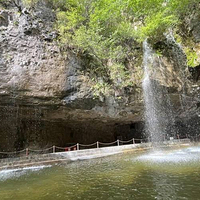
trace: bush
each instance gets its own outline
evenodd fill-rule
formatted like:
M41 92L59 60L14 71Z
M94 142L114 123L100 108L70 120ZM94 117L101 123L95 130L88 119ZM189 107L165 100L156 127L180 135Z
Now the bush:
M127 58L130 58L135 45L143 41L148 38L155 42L161 39L167 30L178 26L183 16L186 15L191 6L198 1L196 0L126 0L53 0L55 5L58 1L60 6L56 6L57 12L57 28L60 33L60 43L64 45L68 45L78 52L90 56L90 66L99 70L92 70L97 71L102 75L109 77L102 79L107 80L107 83L97 84L97 88L101 88L101 91L108 91L104 88L110 85L110 81L116 87L126 87L128 82L134 85L133 81L126 81L131 78L128 75L128 70L124 63ZM189 64L194 66L195 60L194 54L188 53ZM112 62L112 65L107 64Z

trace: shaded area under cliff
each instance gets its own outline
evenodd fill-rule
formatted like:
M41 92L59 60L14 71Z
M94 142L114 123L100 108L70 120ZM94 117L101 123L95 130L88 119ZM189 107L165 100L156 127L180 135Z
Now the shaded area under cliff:
M55 107L23 106L16 106L8 105L0 107L0 118L1 122L0 127L0 151L11 151L20 150L28 147L34 149L43 149L54 145L62 147L70 146L77 143L90 144L99 141L107 143L108 142L112 142L118 139L123 140L129 140L133 138L142 138L143 123L141 122L122 121L110 119L92 118L88 118L78 117L78 114L73 116L65 110L65 118L59 118L60 109Z

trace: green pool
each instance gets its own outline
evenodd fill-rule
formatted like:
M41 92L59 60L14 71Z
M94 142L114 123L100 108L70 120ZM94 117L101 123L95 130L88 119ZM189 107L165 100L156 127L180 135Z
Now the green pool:
M156 199L161 200L176 200L180 199L187 200L200 200L200 147L190 147L182 149L149 152L137 153L132 152L128 153L104 158L76 162L69 164L62 164L50 166L39 166L21 169L9 170L0 171L0 200L55 200L59 199L66 200L77 200L81 199L88 200L137 200L137 199L146 200Z

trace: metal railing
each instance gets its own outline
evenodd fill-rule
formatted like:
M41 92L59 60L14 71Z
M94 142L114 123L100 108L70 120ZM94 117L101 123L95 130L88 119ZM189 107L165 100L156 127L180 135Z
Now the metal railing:
M97 141L97 142L90 144L82 144L78 143L72 146L66 147L53 146L48 148L38 150L34 149L28 148L22 150L10 152L0 152L0 156L3 156L0 158L13 157L19 157L33 155L46 154L60 152L74 151L86 149L97 148L101 148L105 147L114 146L128 145L138 143L146 143L147 141L143 139L132 138L132 139L126 141L120 140L119 139L113 142L107 143ZM181 139L176 139L171 141L171 142L176 141L188 142L189 138L183 138ZM163 141L163 144L166 144L170 142L170 140L166 141Z
M135 139L133 138L132 140L126 141L117 140L113 142L107 143L97 141L97 142L90 144L82 144L78 143L72 146L63 147L55 146L55 145L51 147L43 149L38 150L36 149L27 148L22 150L10 152L3 152L5 151L0 152L0 155L5 155L2 157L13 157L24 156L40 154L44 154L60 152L73 151L86 149L95 148L99 148L111 146L118 146L126 144L135 144L135 140L140 141L141 143L142 139Z

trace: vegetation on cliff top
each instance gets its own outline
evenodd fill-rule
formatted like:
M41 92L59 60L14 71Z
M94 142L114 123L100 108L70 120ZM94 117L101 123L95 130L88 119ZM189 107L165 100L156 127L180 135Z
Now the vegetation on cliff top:
M54 0L54 4L57 12L57 28L60 33L60 42L63 44L67 44L75 51L79 51L84 55L88 55L91 59L90 65L95 66L96 72L99 69L105 73L109 77L107 81L107 85L111 84L117 87L124 87L135 84L136 77L130 77L126 72L128 69L127 61L129 64L133 57L142 57L137 49L141 47L141 42L148 38L152 42L156 42L163 39L166 32L170 29L175 28L181 24L184 17L199 0L130 0ZM188 64L194 66L195 64L195 54L192 52L186 49L186 54L188 58ZM138 59L138 65L133 66L135 68L141 65L141 59Z
M150 1L142 0L69 0L53 0L55 5L56 5L58 17L58 28L60 32L62 41L65 42L71 43L81 49L85 49L93 52L98 42L98 47L95 51L100 57L111 58L115 55L116 48L112 49L108 52L104 52L104 48L108 49L108 47L118 47L118 52L121 52L121 46L124 41L128 39L132 39L140 42L147 38L158 40L163 36L163 34L167 29L172 28L179 24L182 16L187 13L191 6L198 2L197 0L148 0Z

